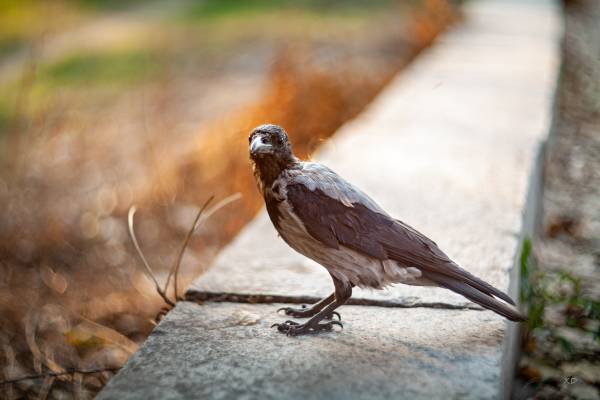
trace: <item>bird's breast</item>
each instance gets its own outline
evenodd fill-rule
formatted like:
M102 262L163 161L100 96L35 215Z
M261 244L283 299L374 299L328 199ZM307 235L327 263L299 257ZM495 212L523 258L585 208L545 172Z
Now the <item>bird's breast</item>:
M302 222L296 214L294 213L293 208L287 199L284 199L277 203L277 212L279 216L277 229L281 237L293 248L297 251L311 258L312 254L318 247L322 246L322 244L311 236Z

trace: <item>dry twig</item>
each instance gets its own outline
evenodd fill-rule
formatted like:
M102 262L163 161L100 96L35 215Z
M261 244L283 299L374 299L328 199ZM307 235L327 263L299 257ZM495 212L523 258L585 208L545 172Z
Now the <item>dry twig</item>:
M242 198L240 193L236 193L229 196L220 201L204 213L205 209L215 196L211 196L205 203L199 211L190 230L183 243L175 263L167 278L167 282L165 285L165 293L166 291L172 274L173 275L174 281L174 291L176 299L179 299L178 292L178 275L183 255L191 237L198 227L206 220L216 212L227 205Z
M188 244L191 237L197 228L199 219L206 208L214 198L212 195L204 204L200 209L194 221L183 242L178 255L175 261L173 266L169 272L165 285L164 290L166 293L172 274L174 281L174 294L176 301L179 300L178 291L178 274L180 267L181 262L186 248Z
M161 288L152 269L149 264L144 255L138 243L135 233L133 223L133 219L136 211L136 207L132 206L129 210L128 215L128 221L129 233L136 250L145 267L147 272L150 277L154 282L156 290L166 303L172 307L175 305L167 296L165 292Z
M153 281L158 293L169 306L174 307L175 303L179 300L178 287L178 276L183 256L191 238L194 233L201 224L213 214L227 205L241 198L241 193L236 193L227 197L216 204L205 212L206 209L215 196L211 196L200 209L194 221L183 242L176 259L170 270L165 283L164 288L161 288L155 275L144 255L140 247L136 237L133 225L133 220L136 210L135 206L131 207L128 214L128 223L130 236L138 254L144 265L147 273ZM167 295L171 277L173 281L175 301L170 300Z

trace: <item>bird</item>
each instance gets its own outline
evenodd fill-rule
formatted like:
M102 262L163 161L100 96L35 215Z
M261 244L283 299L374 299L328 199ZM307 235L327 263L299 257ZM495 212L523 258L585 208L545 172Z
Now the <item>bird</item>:
M525 317L516 307L514 301L506 294L462 268L445 254L434 241L407 224L391 216L365 193L323 164L301 160L295 156L286 131L278 125L264 124L253 129L249 136L249 154L258 188L264 199L268 215L279 235L292 249L325 267L333 280L334 289L333 293L310 307L297 308L285 307L277 310L295 318L309 318L304 324L291 320L272 325L280 332L293 336L329 331L335 326L343 327L340 315L335 310L349 300L354 287L382 289L394 284L441 287L452 291L512 321L524 321Z

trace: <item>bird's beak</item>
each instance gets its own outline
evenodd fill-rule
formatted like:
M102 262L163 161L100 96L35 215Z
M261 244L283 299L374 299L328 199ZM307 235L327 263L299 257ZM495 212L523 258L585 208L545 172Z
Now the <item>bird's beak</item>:
M271 151L272 146L268 144L264 143L263 143L261 135L257 135L252 141L250 145L250 151L251 155L254 155L268 153Z

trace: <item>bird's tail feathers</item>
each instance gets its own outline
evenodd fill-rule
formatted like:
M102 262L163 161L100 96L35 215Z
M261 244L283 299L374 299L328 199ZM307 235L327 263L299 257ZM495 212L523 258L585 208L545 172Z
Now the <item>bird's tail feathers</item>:
M495 312L498 314L503 316L512 321L523 321L527 319L517 308L505 302L499 300L492 296L481 291L467 283L459 281L446 275L428 271L427 278L428 278L441 286L453 291L480 305L485 308Z

